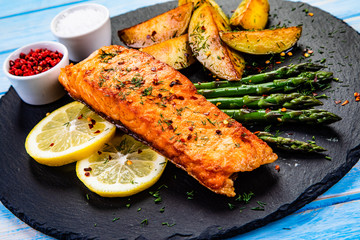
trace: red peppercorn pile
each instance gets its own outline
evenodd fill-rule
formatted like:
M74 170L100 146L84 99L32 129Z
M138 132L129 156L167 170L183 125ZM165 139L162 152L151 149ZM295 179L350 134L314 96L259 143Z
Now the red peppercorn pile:
M41 73L47 71L61 61L63 54L57 51L54 52L45 48L43 49L35 49L35 52L32 48L28 54L20 53L20 56L15 61L11 60L9 62L10 67L9 72L10 74L18 76L29 76Z

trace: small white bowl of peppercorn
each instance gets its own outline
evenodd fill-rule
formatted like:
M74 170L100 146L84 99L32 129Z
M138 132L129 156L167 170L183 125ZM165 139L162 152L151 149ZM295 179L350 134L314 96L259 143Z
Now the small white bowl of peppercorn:
M24 46L16 50L8 56L3 65L3 70L10 82L21 99L25 102L32 105L41 105L53 102L61 98L65 94L65 90L58 81L58 77L60 73L60 69L69 64L68 50L63 44L51 41L42 41Z

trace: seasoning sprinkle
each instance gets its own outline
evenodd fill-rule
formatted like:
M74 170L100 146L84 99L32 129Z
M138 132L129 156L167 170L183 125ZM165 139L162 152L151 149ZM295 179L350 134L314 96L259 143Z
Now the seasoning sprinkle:
M346 99L341 105L343 106L349 103L348 99L347 101Z

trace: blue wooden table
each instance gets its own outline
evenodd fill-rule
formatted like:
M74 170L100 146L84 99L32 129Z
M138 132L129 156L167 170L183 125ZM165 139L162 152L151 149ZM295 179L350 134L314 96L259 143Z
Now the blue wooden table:
M232 239L360 239L360 163L358 163L346 176L324 194L295 213L261 228ZM0 14L0 61L1 67L8 54L23 45L41 40L56 40L50 31L50 23L52 18L61 11L76 4L87 2L96 2L109 8L111 17L139 8L168 1L169 0L132 0L131 2L123 0L97 0L93 1L81 0L20 0L14 1L0 0L1 9ZM0 203L0 240L10 240L20 239L25 240L54 239L33 229L18 219ZM302 0L302 1L324 10L341 19L360 32L360 0ZM10 84L1 71L0 76L0 97L8 91Z

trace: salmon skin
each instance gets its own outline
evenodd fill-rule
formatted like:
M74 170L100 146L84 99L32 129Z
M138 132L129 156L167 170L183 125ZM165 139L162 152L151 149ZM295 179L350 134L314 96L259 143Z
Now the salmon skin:
M101 48L93 53L86 59L75 65L70 65L61 70L59 81L73 98L82 102L132 136L148 145L167 158L178 167L186 171L203 185L214 192L231 197L235 196L233 181L236 177L236 172L251 171L263 164L271 163L276 160L277 156L268 145L205 99L202 95L197 94L197 90L189 79L168 65L153 58L149 54L119 46L114 45Z

